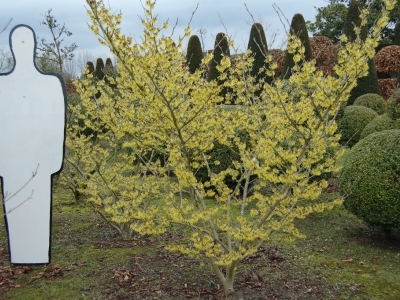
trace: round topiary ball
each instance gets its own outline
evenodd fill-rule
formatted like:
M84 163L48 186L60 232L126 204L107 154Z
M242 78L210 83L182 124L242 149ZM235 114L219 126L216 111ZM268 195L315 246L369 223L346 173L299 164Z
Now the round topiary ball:
M387 104L386 111L389 117L393 119L393 120L400 119L400 89L397 89L387 101Z
M400 119L395 120L391 119L386 113L384 114L379 116L374 119L369 123L367 125L362 131L360 136L360 140L371 134L377 132L384 131L382 130L400 129Z
M371 109L363 106L352 105L344 108L343 115L338 121L338 131L341 135L340 143L343 145L347 145L351 147L357 143L360 139L361 133L365 126L375 118L379 115Z
M349 154L345 157L342 170L339 174L339 188L341 195L345 196L344 203L345 208L369 224L375 226L379 226L386 231L393 229L400 228L400 130L395 129L374 133L363 139L352 148Z
M375 111L379 115L383 115L386 111L386 102L382 96L375 94L369 93L359 97L355 100L353 105L355 105L367 107Z

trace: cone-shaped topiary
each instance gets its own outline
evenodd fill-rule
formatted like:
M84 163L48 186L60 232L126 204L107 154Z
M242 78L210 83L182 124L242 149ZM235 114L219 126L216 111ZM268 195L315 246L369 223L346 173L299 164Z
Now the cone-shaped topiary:
M370 94L366 94L359 97L354 101L354 105L363 106L367 107L373 110L379 114L377 115L383 115L386 111L386 102L381 95L373 94L368 93Z
M294 14L291 24L290 33L292 35L296 35L301 41L305 49L304 57L305 61L310 61L312 58L312 50L306 24L304 18L301 14ZM293 54L287 52L286 55L285 62L282 75L283 79L287 79L291 77L292 73L292 68L294 67L295 63L293 59Z
M113 64L111 58L107 58L106 60L105 67L103 70L103 71L105 75L104 79L106 84L113 88L117 87L115 83L112 84L110 81L110 78L112 78L115 80L117 76L117 73L113 66Z
M196 35L192 35L189 40L188 45L186 59L186 63L189 69L189 72L193 74L196 70L200 69L202 60L203 58L203 53L200 40L198 36Z
M360 140L371 134L385 130L398 129L400 130L400 119L395 120L391 119L386 113L384 114L379 116L373 119L362 131L360 136Z
M395 26L394 33L394 38L393 43L396 45L400 45L400 20L398 21L397 22Z
M360 15L363 8L362 4L356 0L352 0L350 3L344 23L342 33L347 36L349 41L352 42L356 40L358 36L357 35L354 29L361 26L361 20ZM368 30L366 26L362 26L359 37L363 42L366 38L368 33Z
M107 68L111 68L112 70L113 66L111 58L107 58L106 60L105 67Z
M345 158L342 169L339 175L339 187L340 193L344 196L344 204L345 208L369 224L375 226L379 226L389 233L391 229L400 228L400 203L399 199L400 191L400 130L386 130L374 133L366 137L353 147L350 152Z
M386 110L387 114L391 119L395 120L400 119L400 89L397 89L387 101L387 105Z
M354 103L355 99L367 93L372 93L382 95L379 87L378 78L373 58L368 61L369 70L368 71L368 75L357 80L357 86L351 91L350 96L348 100L347 105L351 105ZM348 41L351 42L355 41L358 37L355 31L355 27L361 27L361 20L360 15L363 7L359 1L352 0L349 5L348 11L346 17L343 27L343 33L348 37ZM360 31L359 38L363 41L366 39L368 31L367 27L363 26Z
M219 77L221 75L219 71L218 72L217 67L221 62L223 57L226 56L230 57L230 53L228 40L225 34L226 33L218 33L216 37L213 54L213 59L212 59L209 73L208 77L208 81L217 80L218 84L219 85L223 85L225 81L226 80L220 80ZM220 95L221 96L225 99L226 96L229 92L228 88L223 88L223 89Z
M105 75L103 71L104 67L104 63L102 59L103 58L98 58L96 62L95 76L98 80L102 80L103 79Z
M89 61L88 61L86 65L86 69L87 68L89 72L88 74L94 74L95 69L94 66L93 62Z
M270 66L265 62L266 57L268 53L268 49L267 42L264 30L260 23L254 23L251 28L248 46L248 49L251 50L254 60L250 74L256 78L256 82L258 83L263 81L269 84L272 82L273 78L272 76L267 76L265 72ZM261 89L257 92L261 94Z
M376 112L369 108L362 106L354 106L346 106L343 112L343 116L338 120L338 131L341 135L340 143L343 145L347 145L351 147L357 143L360 139L361 132L366 126L369 123L379 115Z
M397 88L400 89L400 71L399 69L398 73L396 85Z
M368 64L369 68L367 76L358 79L357 82L357 86L353 88L353 89L350 94L350 96L347 102L347 105L352 105L357 98L365 94L371 93L373 94L382 95L379 85L378 77L374 63L374 59L373 58L368 60Z

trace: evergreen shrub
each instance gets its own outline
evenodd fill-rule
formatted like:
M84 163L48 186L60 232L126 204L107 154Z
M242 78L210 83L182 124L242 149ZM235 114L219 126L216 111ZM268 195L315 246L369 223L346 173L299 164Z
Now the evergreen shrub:
M369 123L367 125L362 131L360 136L360 140L371 134L377 132L384 131L382 130L400 129L400 119L396 120L391 119L386 113L375 118Z
M360 139L361 133L365 126L378 116L376 112L369 108L362 106L348 106L344 108L343 115L338 121L338 130L341 135L340 143L343 145L346 145L350 147L354 146Z
M355 100L353 105L355 105L367 107L373 110L379 114L377 115L383 115L386 111L386 102L383 98L382 96L375 94L369 93L359 97Z
M387 101L386 111L389 117L394 120L399 119L400 119L400 89L397 89Z
M344 207L352 213L369 224L374 226L378 226L382 228L387 232L393 229L400 228L400 148L400 130L393 129L374 133L361 140L358 144L353 147L348 155L346 155L341 172L339 174L339 188L340 192L344 197Z

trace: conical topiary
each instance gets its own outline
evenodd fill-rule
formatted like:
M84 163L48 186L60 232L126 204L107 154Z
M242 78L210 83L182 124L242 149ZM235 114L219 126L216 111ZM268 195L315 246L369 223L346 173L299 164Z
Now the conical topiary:
M98 80L102 80L103 79L105 75L103 71L104 67L104 63L102 59L103 58L98 58L96 62L95 76Z
M367 76L358 79L357 82L357 86L353 88L353 89L350 94L350 96L347 102L347 105L352 105L357 98L365 94L371 93L381 95L381 91L379 85L378 78L373 58L368 60L368 64L369 68Z
M296 35L301 41L305 49L304 57L305 61L310 61L312 58L312 50L306 24L304 17L300 14L295 14L292 19L290 31L290 35ZM295 65L293 58L293 54L287 52L286 55L285 62L282 75L284 80L290 78L292 74L292 70Z
M400 71L399 69L398 73L396 86L399 90L400 88Z
M400 45L400 20L398 21L397 22L395 26L394 33L394 39L393 43L396 45Z
M87 73L90 74L94 74L95 69L94 66L93 62L89 61L88 61L86 65L86 70L87 68L89 72Z
M357 86L351 91L350 96L347 102L347 105L352 105L357 98L365 94L370 93L381 95L381 91L379 87L377 72L375 67L373 58L368 61L369 70L368 71L368 75L357 80ZM359 1L352 0L349 6L343 28L343 32L347 37L349 42L354 42L358 37L354 29L356 25L358 28L361 24L361 20L360 15L363 7ZM360 33L359 38L364 41L367 35L367 30L366 26L362 26Z
M217 80L218 84L219 85L223 85L225 81L226 80L221 80L219 79L220 73L217 69L217 66L221 64L222 59L225 55L230 57L230 53L228 40L225 34L223 33L218 33L216 37L213 54L213 59L212 59L209 73L208 77L208 81ZM221 92L221 96L225 99L227 95L229 91L225 86Z
M344 23L342 33L347 36L349 41L351 42L356 40L357 36L357 35L354 29L356 25L356 27L360 27L361 25L361 20L360 15L363 8L362 4L356 0L352 0L350 3ZM368 30L366 26L361 27L360 35L360 39L364 41L365 40L367 36Z
M256 89L255 95L258 96L262 93L262 85L265 83L271 84L273 80L273 76L267 76L266 71L269 67L265 60L268 53L268 48L264 30L260 23L254 23L251 28L248 46L248 48L251 52L254 59L252 67L250 74L256 79L255 84L262 84L257 91Z
M220 72L218 71L216 67L220 64L223 57L224 56L230 56L230 53L228 41L226 35L223 33L218 33L215 41L213 53L213 59L212 59L209 73L208 77L208 81L215 80L220 76Z
M265 62L266 57L268 53L268 49L267 42L264 30L260 23L254 23L251 28L248 46L248 49L251 50L254 60L252 68L250 74L256 78L256 82L264 81L270 84L274 78L271 76L267 76L265 72L270 66Z
M186 59L186 63L189 69L189 72L193 74L196 70L200 69L202 60L203 58L203 53L200 40L198 36L196 35L192 35L189 40L188 45Z
M105 67L108 68L112 69L113 67L112 61L111 58L107 58L106 60Z

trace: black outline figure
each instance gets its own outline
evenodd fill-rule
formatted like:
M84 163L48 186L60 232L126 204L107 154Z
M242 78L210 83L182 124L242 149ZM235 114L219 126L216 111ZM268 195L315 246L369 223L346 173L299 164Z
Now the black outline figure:
M10 46L14 61L14 68L8 73L0 74L0 174L3 192L3 202L10 254L10 263L15 264L50 264L51 218L51 184L52 176L61 171L64 154L65 142L66 107L67 102L65 86L63 80L59 74L43 73L35 65L36 37L32 28L25 25L18 25L11 30L10 37Z

